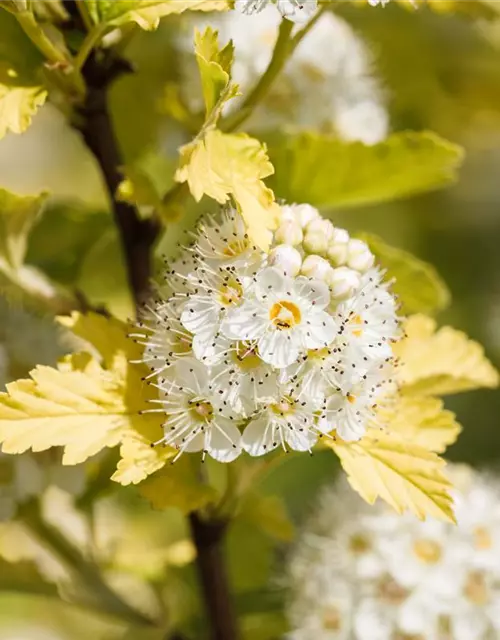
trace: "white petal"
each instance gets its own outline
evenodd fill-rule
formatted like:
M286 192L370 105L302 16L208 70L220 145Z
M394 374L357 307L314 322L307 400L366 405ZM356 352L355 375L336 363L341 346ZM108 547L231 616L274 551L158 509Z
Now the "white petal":
M260 456L274 449L278 446L278 442L274 439L272 426L267 416L262 416L252 421L243 432L242 441L242 447L252 456Z
M283 275L282 271L275 267L268 267L259 272L256 278L255 291L256 295L259 300L265 300L271 294L278 295L290 288L291 280Z
M184 451L188 453L194 453L198 452L203 451L205 442L205 433L200 430L195 436L191 438L188 436L189 443L184 447ZM180 447L184 444L180 438L177 443Z
M241 433L231 420L217 416L213 421L211 428L209 444L207 449L212 458L224 463L231 462L239 456L241 452Z
M310 315L306 322L302 327L304 346L308 349L320 349L329 346L333 341L337 333L337 327L333 318L326 311L320 311Z
M313 432L306 430L301 432L296 429L286 428L284 436L287 443L293 450L300 451L309 451L316 442L318 437Z
M202 396L207 393L209 379L208 370L203 364L194 358L182 358L176 362L174 373L176 385L180 387L187 386L193 390L197 394Z
M181 316L181 323L187 330L194 334L203 330L210 326L218 326L219 320L219 308L215 301L206 297L191 296L187 302Z
M227 338L237 340L255 340L264 332L268 322L267 314L265 309L254 301L249 301L238 307L229 311L221 324L221 331Z
M217 363L223 357L230 345L230 342L225 337L218 335L213 328L209 328L207 331L198 333L194 336L192 344L193 352L197 359L201 361L206 365L211 365Z
M328 286L323 282L319 280L306 278L301 276L295 279L293 287L297 296L319 309L323 309L330 303L330 292Z
M298 359L300 350L300 336L299 332L288 330L281 331L270 329L259 339L258 346L259 353L263 361L278 368L283 368L289 366Z

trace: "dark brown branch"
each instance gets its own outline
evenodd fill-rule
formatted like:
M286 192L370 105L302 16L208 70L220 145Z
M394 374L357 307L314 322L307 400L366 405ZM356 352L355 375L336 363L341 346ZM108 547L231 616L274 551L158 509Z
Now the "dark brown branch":
M192 536L197 552L197 563L203 595L212 631L212 640L237 640L238 636L236 622L223 557L223 550L222 545L227 525L225 522L204 521L196 512L189 515Z
M109 87L118 76L133 70L124 59L114 58L110 52L100 55L92 54L83 68L83 74L87 87L87 94L85 102L79 111L81 119L78 125L86 144L99 163L109 193L115 220L121 236L127 270L128 279L132 294L137 305L141 304L147 296L150 284L152 248L160 232L160 224L154 219L141 220L136 207L116 199L116 191L123 177L119 170L123 163L107 103Z

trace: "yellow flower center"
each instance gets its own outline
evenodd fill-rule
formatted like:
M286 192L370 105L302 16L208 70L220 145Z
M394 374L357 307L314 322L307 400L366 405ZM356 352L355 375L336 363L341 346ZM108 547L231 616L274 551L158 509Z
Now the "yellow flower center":
M282 399L279 403L273 404L270 407L273 412L278 415L283 416L287 414L293 413L295 404L292 400L288 399Z
M243 290L241 285L238 281L232 278L224 282L219 289L219 302L224 306L229 306L239 304L243 296Z
M438 563L442 557L442 547L436 542L429 539L420 539L415 542L413 548L414 552L419 559L426 564L432 565Z
M241 370L246 372L257 368L261 365L261 361L257 353L256 347L250 347L243 343L239 343L234 353L233 351L233 358Z
M394 605L399 605L404 602L408 595L408 591L389 576L381 580L378 586L378 592L381 598L388 603Z
M484 606L489 603L490 597L488 587L483 574L479 572L471 572L468 577L464 589L464 594L466 598L474 604L480 606Z
M361 555L369 551L371 547L368 537L360 533L351 535L349 542L349 547L351 552L356 555Z
M223 254L228 257L234 257L238 256L242 253L247 249L249 245L248 240L244 239L241 239L228 243L223 250Z
M360 328L357 328L352 330L352 334L356 337L361 337L363 332L362 326L363 322L362 319L358 313L351 318L350 323L355 325Z
M269 315L270 320L271 320L276 328L280 330L286 330L291 328L300 323L301 319L301 314L299 308L294 303L287 301L280 301L272 305Z
M323 629L331 631L340 631L342 627L342 619L340 613L336 607L330 607L323 612L322 623Z
M326 347L325 347L321 349L312 349L307 351L307 356L308 360L313 360L322 361L326 359L330 354L330 350Z
M475 528L473 532L474 540L474 546L479 550L488 550L492 548L493 544L493 540L491 534L486 527L480 527Z
M212 419L213 415L213 408L211 403L202 401L190 401L190 407L191 411L190 412L195 421L200 422L208 422Z

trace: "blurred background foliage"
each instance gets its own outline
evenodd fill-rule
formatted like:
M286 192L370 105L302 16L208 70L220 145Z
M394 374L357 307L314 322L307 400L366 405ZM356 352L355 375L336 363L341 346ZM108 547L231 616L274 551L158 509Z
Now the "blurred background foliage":
M466 156L457 182L447 188L379 204L326 207L331 221L352 231L375 234L391 245L406 250L434 265L451 292L451 303L436 314L440 323L452 324L483 344L494 364L500 367L500 194L498 171L500 164L500 16L496 2L434 0L416 10L395 2L376 10L353 2L336 2L334 8L368 44L373 58L373 72L380 80L389 111L390 131L430 130L465 148ZM26 262L47 274L60 289L96 305L104 305L122 319L132 315L132 302L127 288L122 256L98 168L77 134L54 106L47 105L38 113L28 131L20 136L8 135L0 141L0 187L25 195L47 191L52 195L30 236ZM56 522L71 522L69 529L80 549L89 544L106 565L113 583L125 585L125 575L133 584L127 594L148 615L162 599L192 637L201 637L202 626L191 561L193 550L187 540L182 515L173 509L155 513L132 489L99 499L91 514L92 532L55 487L44 499ZM140 191L145 212L171 188L178 147L190 139L181 93L184 53L176 46L179 32L189 33L194 22L181 16L163 20L156 32L133 31L125 51L138 72L122 77L112 89L111 105L117 133L125 160L124 173ZM291 539L319 486L336 472L336 461L329 452L306 456L291 456L283 463L272 466L262 482L268 497L247 505L233 524L228 540L230 570L246 638L260 640L278 638L285 627L279 612L279 585L280 544ZM5 594L0 596L0 640L116 638L155 640L165 636L125 626L99 614L60 605L49 606L22 585L8 584L8 569L1 570ZM457 412L465 430L448 456L477 465L496 465L500 457L500 393L478 391L448 400L448 406ZM27 349L26 340L34 335L23 327L23 300L13 299L10 310L5 302L0 303L0 338L6 349L24 343L24 351L0 377L0 383L26 374L36 362L50 362L66 350L67 338L59 335L50 354L45 333ZM32 79L39 58L11 15L0 10L0 74L12 64L23 78ZM166 213L172 219L157 251L159 264L164 253L170 255L198 215L211 206L206 199L199 205L170 203ZM0 555L21 560L39 556L40 549L14 525L0 524ZM280 161L264 121L255 116L246 130L269 142L272 160ZM287 184L286 160L274 184L279 195L299 187ZM330 154L325 172L331 172L332 182L344 156ZM289 517L272 501L274 493L284 496ZM55 580L61 569L46 561L42 569ZM98 494L103 490L103 479L89 475ZM274 579L276 590L263 587ZM377 181L392 180L381 173ZM350 167L356 181L356 162ZM54 329L45 318L47 333Z

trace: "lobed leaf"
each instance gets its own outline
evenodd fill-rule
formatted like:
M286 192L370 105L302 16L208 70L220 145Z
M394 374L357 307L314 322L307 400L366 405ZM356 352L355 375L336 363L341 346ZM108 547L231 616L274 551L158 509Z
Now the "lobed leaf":
M57 368L39 366L30 373L30 379L7 384L7 393L0 394L0 440L6 453L21 453L27 450L42 451L57 446L64 447L63 464L76 464L84 461L104 448L122 445L120 451L121 459L113 479L125 484L138 482L163 465L176 452L166 448L151 448L150 443L158 439L162 432L159 414L143 413L149 406L146 401L155 398L155 390L141 379L148 372L144 365L130 364L130 359L141 358L141 349L127 337L128 327L124 323L95 314L82 315L76 312L69 318L60 319L61 323L92 345L100 357L101 361L87 353L73 354L62 360Z
M495 388L499 385L499 374L484 354L484 349L480 344L468 338L466 334L447 326L441 328L436 331L436 322L431 318L421 315L414 315L407 319L405 326L406 337L394 346L394 351L401 361L398 371L398 378L405 394L436 395L455 393L484 387Z
M294 136L278 136L270 142L270 157L276 171L271 183L278 197L291 202L307 202L319 208L356 206L390 201L446 186L455 180L457 171L463 159L463 149L430 132L408 132L394 133L384 141L370 147L360 142L344 142L333 136L316 133L301 133Z
M202 138L181 148L181 165L175 175L177 182L187 182L190 190L196 201L200 201L204 194L223 204L233 197L247 225L250 238L263 250L268 250L272 237L271 230L276 229L279 219L279 206L275 203L273 192L265 186L262 179L272 174L274 170L268 158L265 147L258 141L244 134L227 134L211 128Z
M0 83L0 140L9 132L18 134L23 132L30 126L32 118L38 110L45 102L48 94L42 86L11 86Z
M421 260L407 251L389 246L377 236L370 234L364 233L359 236L367 243L382 267L387 270L388 277L395 279L392 289L398 296L402 305L402 313L406 314L419 312L426 313L434 313L448 306L451 295L445 283L432 265Z
M409 442L437 453L443 453L447 447L455 442L462 429L452 412L444 409L442 400L437 398L422 396L400 396L390 407L379 410L379 418L385 425L387 432L402 436Z
M326 442L338 456L352 486L368 503L373 504L379 496L399 513L409 510L421 519L429 516L448 521L455 522L452 506L452 499L449 493L451 486L443 472L445 462L434 453L408 441L397 434L370 429L362 440L355 442L330 441Z

